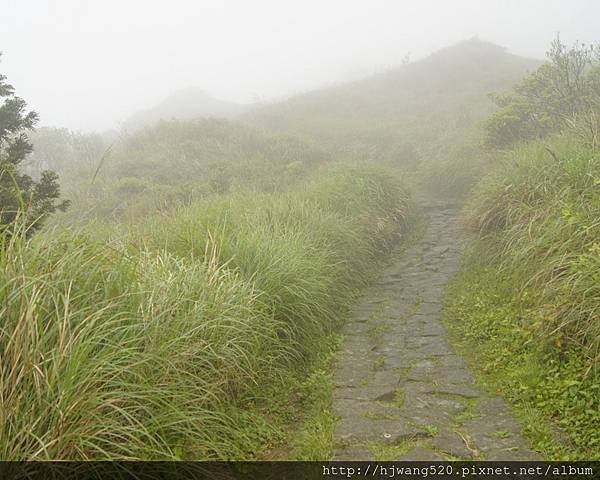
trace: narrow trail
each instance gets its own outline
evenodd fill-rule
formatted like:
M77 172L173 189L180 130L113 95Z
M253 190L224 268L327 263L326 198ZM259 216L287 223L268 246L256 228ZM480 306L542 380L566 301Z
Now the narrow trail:
M476 386L473 375L462 358L454 352L440 318L444 289L451 275L458 269L461 252L458 208L432 205L428 209L428 227L423 237L405 252L399 260L385 270L379 282L368 290L360 303L356 305L343 331L345 339L338 356L333 397L333 413L338 419L336 430L334 458L338 460L439 460L450 459L529 460L540 459L537 454L529 450L518 423L510 414L506 403L502 398L490 396Z

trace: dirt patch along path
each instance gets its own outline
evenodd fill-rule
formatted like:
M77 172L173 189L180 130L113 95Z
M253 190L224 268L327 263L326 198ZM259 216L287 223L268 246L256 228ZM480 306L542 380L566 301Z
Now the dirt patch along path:
M407 250L398 261L386 268L379 281L368 290L354 309L342 332L345 339L338 356L334 377L333 412L337 419L334 455L335 460L440 460L451 459L528 460L540 459L537 454L529 450L518 423L510 414L506 403L502 398L490 396L476 386L471 372L463 359L454 352L440 318L444 291L449 279L459 266L461 252L458 209L439 205L428 208L428 228L423 237Z

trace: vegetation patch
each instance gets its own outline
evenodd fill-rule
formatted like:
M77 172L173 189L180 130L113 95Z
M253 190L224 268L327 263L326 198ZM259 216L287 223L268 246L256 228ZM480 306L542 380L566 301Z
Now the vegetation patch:
M539 451L551 459L583 459L598 458L600 454L600 381L598 365L600 294L600 248L597 241L600 236L600 164L597 152L592 146L583 146L566 135L554 139L519 148L480 184L467 208L468 221L478 231L481 238L468 256L463 270L453 282L448 291L445 318L457 344L490 389L505 396L517 406L526 431Z
M393 175L383 169L349 164L329 168L318 177L288 192L224 196L130 225L108 229L99 222L81 230L58 230L28 239L17 229L2 239L0 263L1 348L0 457L4 459L249 459L278 443L277 421L271 421L257 400L266 389L310 362L318 342L338 325L359 288L372 279L382 252L393 246L401 234L408 211L408 196ZM320 428L327 436L326 418ZM310 388L318 382L316 372Z
M261 460L288 460L311 461L330 459L333 453L333 437L335 421L332 411L332 393L333 387L332 370L336 352L341 342L341 337L337 334L333 333L319 339L312 349L310 362L291 372L289 376L268 387L257 401L256 415L267 416L277 432L272 446L258 456Z
M398 442L393 444L377 443L372 443L368 445L369 450L372 452L376 460L381 461L396 461L415 447L422 445L425 441L419 438L413 439L403 439Z

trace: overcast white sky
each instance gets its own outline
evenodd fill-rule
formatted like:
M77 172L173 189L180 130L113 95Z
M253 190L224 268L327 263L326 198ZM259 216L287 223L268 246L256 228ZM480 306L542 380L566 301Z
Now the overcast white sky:
M114 127L134 111L151 106L180 87L199 86L216 97L246 103L258 98L266 100L309 89L322 84L369 73L397 64L409 50L414 59L475 35L507 47L511 52L541 58L557 30L568 43L577 39L587 42L600 41L600 1L596 0L297 0L162 0L0 0L0 68L22 97L41 114L42 125L66 126L75 129L104 129Z

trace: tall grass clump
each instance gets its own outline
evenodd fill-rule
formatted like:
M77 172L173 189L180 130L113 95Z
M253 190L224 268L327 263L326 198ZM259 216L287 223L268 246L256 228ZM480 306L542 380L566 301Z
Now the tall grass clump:
M538 448L554 459L600 457L600 314L600 158L597 149L583 145L566 134L518 147L479 184L466 207L467 220L479 237L479 241L449 295L448 317L465 342L478 352L477 362L492 382L519 405ZM542 416L560 428L565 435L544 435L540 429ZM557 443L550 441L551 437L563 439Z
M483 237L493 237L498 243L498 255L505 270L511 271L521 288L531 288L540 293L540 301L545 305L544 318L536 327L544 337L565 346L576 345L582 348L591 367L596 365L600 359L600 276L600 157L597 150L582 146L567 138L558 138L548 143L535 143L520 149L498 170L488 177L475 193L471 205L470 220Z
M380 254L394 243L406 221L408 202L403 189L388 172L367 167L345 165L327 169L318 177L286 193L234 194L218 197L106 233L98 223L78 230L56 230L28 239L18 232L4 233L0 254L0 456L3 460L90 459L232 459L253 458L273 441L274 431L267 416L253 407L261 389L286 375L309 355L311 343L333 328L359 287L370 278Z

